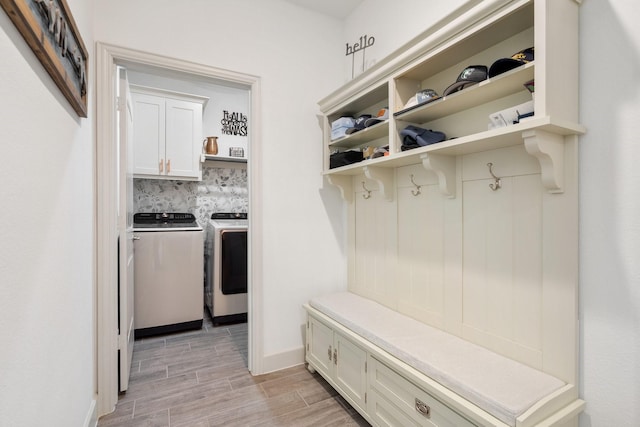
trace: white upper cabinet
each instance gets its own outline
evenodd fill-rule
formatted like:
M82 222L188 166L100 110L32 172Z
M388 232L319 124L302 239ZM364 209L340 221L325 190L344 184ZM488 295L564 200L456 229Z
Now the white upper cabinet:
M200 157L202 150L202 115L204 106L208 98L138 86L131 87L134 104L134 176L140 178L195 180L202 180Z

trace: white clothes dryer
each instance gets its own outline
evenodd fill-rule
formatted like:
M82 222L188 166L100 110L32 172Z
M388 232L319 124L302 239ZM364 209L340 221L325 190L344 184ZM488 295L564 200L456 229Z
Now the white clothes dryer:
M248 302L247 294L248 284L248 257L247 248L248 226L247 213L213 213L207 225L205 249L205 302L214 324L238 322L246 322Z

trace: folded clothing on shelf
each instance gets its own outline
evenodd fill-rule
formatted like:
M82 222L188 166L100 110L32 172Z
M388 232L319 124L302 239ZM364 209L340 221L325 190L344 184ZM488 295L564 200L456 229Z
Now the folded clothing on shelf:
M343 116L336 120L331 123L331 140L335 140L342 137L346 136L346 130L354 126L355 119L350 116Z
M337 152L330 155L330 164L329 168L331 169L359 162L364 159L362 151L350 150L341 152Z
M445 140L446 136L443 132L430 130L431 129L424 129L413 125L409 125L400 132L402 139L402 143L401 150L404 151L433 144Z
M364 159L372 159L389 155L389 147L390 146L387 145L379 147L370 146L363 150L363 153Z

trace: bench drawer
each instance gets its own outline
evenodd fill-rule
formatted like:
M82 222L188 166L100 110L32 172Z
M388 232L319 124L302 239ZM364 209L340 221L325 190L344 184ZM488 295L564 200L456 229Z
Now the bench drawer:
M392 426L464 427L476 425L450 409L429 394L424 391L372 356L369 361L370 370L368 369L370 392L369 411L374 421L380 426Z

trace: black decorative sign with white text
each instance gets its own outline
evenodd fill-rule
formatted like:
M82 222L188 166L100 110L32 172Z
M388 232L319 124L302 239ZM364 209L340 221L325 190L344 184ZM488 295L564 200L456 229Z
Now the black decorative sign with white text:
M223 114L223 118L221 121L222 127L221 132L226 135L248 136L248 120L246 115L242 113L238 112L230 112L224 109Z

